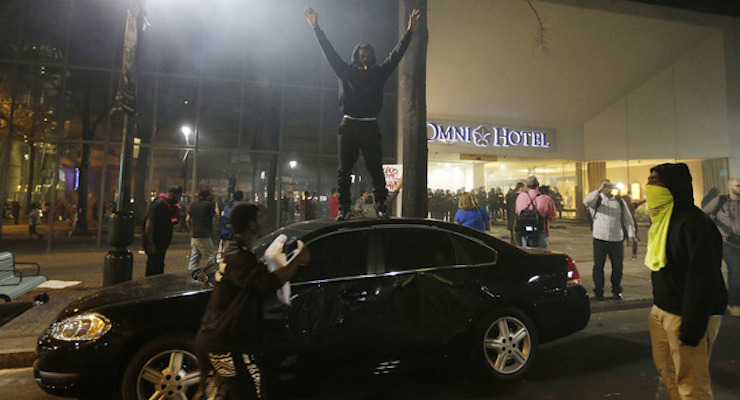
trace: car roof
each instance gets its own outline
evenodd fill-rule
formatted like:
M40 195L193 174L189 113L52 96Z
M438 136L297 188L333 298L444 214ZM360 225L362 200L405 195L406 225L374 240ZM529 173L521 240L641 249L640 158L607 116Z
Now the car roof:
M285 226L277 231L283 230L292 231L293 235L298 238L309 239L328 233L348 229L358 229L370 227L380 227L421 225L443 229L456 232L468 236L473 236L483 239L492 238L492 236L482 232L450 222L427 218L396 217L388 219L360 218L356 218L345 221L335 221L327 218L300 222Z

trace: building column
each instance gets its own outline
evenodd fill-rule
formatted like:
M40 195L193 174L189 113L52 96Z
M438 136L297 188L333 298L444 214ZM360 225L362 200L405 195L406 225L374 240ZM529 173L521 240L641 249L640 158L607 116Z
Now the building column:
M732 18L724 32L727 93L728 130L729 144L728 159L729 177L740 177L740 18Z
M473 163L473 186L469 191L477 191L481 186L485 187L485 163Z

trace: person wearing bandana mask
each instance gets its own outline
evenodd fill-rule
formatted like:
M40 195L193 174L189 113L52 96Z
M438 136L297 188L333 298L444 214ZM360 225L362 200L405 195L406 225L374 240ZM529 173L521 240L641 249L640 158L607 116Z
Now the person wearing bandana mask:
M344 62L338 54L318 24L318 13L308 6L304 13L315 34L325 58L339 80L339 100L340 110L343 115L338 134L339 166L337 171L340 211L337 220L348 220L351 215L351 187L350 175L361 150L374 187L375 212L380 219L389 218L385 201L388 195L382 164L381 132L376 121L382 107L384 84L396 68L408 47L413 33L417 26L421 11L415 8L409 16L408 27L402 38L385 60L377 65L373 47L366 43L360 43L353 50L351 63Z
M727 302L727 292L721 270L722 248L722 237L710 218L694 205L692 179L688 166L682 163L674 164L666 163L651 168L646 187L646 201L652 222L648 235L648 242L645 264L652 272L651 277L654 301L649 318L649 327L654 363L672 400L687 399L713 399L708 365L713 343L716 339Z

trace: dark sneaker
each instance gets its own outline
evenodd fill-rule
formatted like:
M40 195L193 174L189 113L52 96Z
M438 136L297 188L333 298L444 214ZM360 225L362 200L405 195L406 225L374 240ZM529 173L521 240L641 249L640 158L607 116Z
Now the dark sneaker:
M623 299L622 294L620 293L616 293L615 295L614 293L612 297L610 297L610 300L615 300L619 301Z
M351 217L351 211L347 210L348 211L341 211L339 215L335 218L335 221L345 221L350 219Z
M389 219L390 217L387 212L387 209L384 203L380 203L376 202L374 205L374 207L376 214L379 219Z
M594 297L595 300L598 301L603 301L605 300L605 296L604 298L603 294L595 294Z

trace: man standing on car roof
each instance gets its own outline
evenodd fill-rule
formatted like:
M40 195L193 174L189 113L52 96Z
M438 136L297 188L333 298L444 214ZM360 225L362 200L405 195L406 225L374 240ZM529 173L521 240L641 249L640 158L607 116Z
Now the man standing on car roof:
M266 399L263 386L264 378L259 359L262 344L263 296L268 293L273 293L294 276L298 266L307 264L310 259L308 249L304 247L287 265L270 272L265 264L261 263L251 250L256 240L262 235L263 227L259 208L256 204L242 202L234 205L230 212L230 221L234 234L234 240L227 249L216 273L214 288L202 319L196 342L198 357L203 369L201 390L206 390L205 378L209 369L213 370L225 383L232 399Z
M649 315L649 327L654 362L672 400L689 399L713 399L708 365L712 347L718 333L727 302L727 292L721 270L722 238L716 226L709 217L694 205L692 179L688 166L682 163L674 164L665 163L651 168L646 187L646 202L653 223L649 231L645 265L652 270L651 279L653 288L654 304Z
M337 53L318 24L317 12L308 6L304 14L313 29L322 51L330 66L339 79L340 107L343 117L338 134L339 164L337 179L341 209L337 220L345 220L351 218L351 208L350 175L361 150L374 186L375 211L379 218L388 218L385 202L388 193L382 166L382 157L381 136L377 121L382 105L384 84L399 63L410 43L412 32L416 29L421 11L415 8L410 15L406 32L400 41L386 59L381 64L376 64L373 47L366 43L358 44L353 51L351 64L345 63Z

